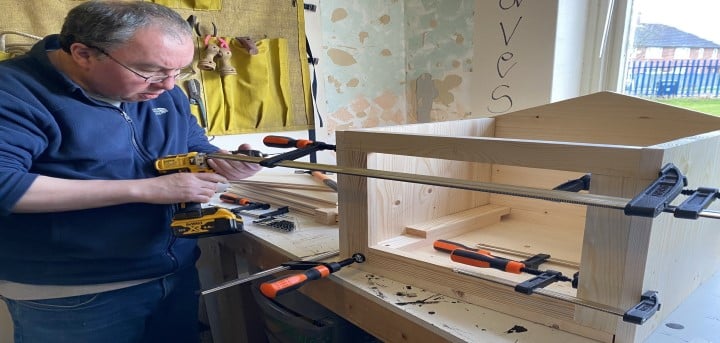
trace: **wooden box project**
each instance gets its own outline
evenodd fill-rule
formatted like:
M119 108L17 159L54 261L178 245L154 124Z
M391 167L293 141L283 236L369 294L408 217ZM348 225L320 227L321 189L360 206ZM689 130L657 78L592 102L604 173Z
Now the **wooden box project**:
M695 288L720 267L720 221L711 218L679 219L665 212L654 218L627 216L622 210L573 204L439 186L339 174L340 247L343 257L359 251L366 255L367 262L355 265L363 270L603 342L642 342ZM438 176L459 180L547 189L590 173L590 188L585 193L632 199L654 181L663 166L673 162L687 178L687 189L720 186L720 118L615 93L604 92L492 117L337 132L337 154L339 167ZM570 282L556 282L531 295L515 292L514 285L533 277L528 274L515 274L452 262L448 254L432 248L438 238L492 251L493 255L519 260L544 252L552 257L538 268L556 270L570 277L579 271L578 288L572 288ZM657 290L663 307L642 326L622 321L622 313L639 303L644 291ZM681 194L674 204L687 198Z

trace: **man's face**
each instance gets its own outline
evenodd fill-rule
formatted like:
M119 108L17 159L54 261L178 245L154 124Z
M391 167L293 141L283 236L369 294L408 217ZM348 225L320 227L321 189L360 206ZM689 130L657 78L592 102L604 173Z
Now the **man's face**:
M174 87L175 83L174 77L184 68L193 62L194 46L191 37L185 37L179 40L175 36L167 35L160 29L151 27L138 30L134 38L125 44L107 52L108 56L99 53L85 81L88 90L101 96L119 101L132 102L151 100L157 98L161 93ZM142 76L146 77L161 76L170 76L157 83L148 83Z

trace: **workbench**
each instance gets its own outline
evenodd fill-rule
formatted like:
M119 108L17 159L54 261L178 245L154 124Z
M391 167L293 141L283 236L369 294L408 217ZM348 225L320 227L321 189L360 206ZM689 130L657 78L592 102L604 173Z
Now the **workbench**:
M595 342L588 339L461 301L386 278L381 275L372 275L348 266L324 279L311 282L299 290L307 296L385 342ZM287 232L253 224L251 218L245 218L245 233L201 239L203 255L199 263L204 290L222 282L251 273L276 267L287 261L312 259L313 257L338 250L338 228L334 225L322 225L305 216L291 214L298 225L296 230ZM673 343L678 342L717 342L720 337L720 277L716 275L700 288L657 329L647 342ZM248 283L223 290L204 297L215 342L252 342L265 340L261 319L251 297ZM335 256L324 261L337 261L349 256Z

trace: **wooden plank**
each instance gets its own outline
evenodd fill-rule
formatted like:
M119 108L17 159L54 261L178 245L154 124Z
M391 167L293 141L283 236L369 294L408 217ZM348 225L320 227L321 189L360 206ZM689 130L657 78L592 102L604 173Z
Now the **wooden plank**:
M273 187L286 188L292 188L314 190L327 192L331 192L333 191L316 180L309 174L285 174L277 173L261 172L246 179L233 181L230 184L249 184ZM328 175L332 178L336 178L336 175Z
M315 209L315 212L313 217L316 223L324 224L329 225L333 225L337 224L338 220L338 210L336 206L331 208L319 208Z
M386 154L409 156L421 156L440 159L452 156L453 160L501 164L546 169L553 169L578 172L599 172L603 174L642 176L636 175L637 167L629 161L637 160L641 153L641 148L635 146L556 141L547 141L509 138L501 139L491 137L431 136L378 132L362 132L346 131L343 135L359 135L360 137L351 139L357 144L347 146L348 149L356 149ZM611 166L602 161L617 161Z
M404 233L410 235L434 241L443 237L455 236L471 230L473 230L499 222L502 217L510 213L510 208L505 206L485 205L480 207L442 217L437 218L430 221L406 226Z
M297 212L313 216L317 208L333 208L337 206L337 194L333 192L315 191L291 189L287 189L269 188L265 186L242 184L234 184L227 191L252 200L254 202L267 203L277 207L289 206L291 212Z
M330 192L311 190L305 190L289 188L272 187L264 186L241 184L233 184L228 191L241 195L244 192L251 192L257 194L264 194L263 198L276 200L274 202L285 200L291 200L300 203L308 203L308 207L322 207L323 204L328 207L337 205L337 197L336 193Z
M364 177L347 175L338 175L338 185L340 190L347 189L353 191L339 191L338 196L339 222L341 226L345 226L349 229L339 231L340 242L339 247L340 251L351 254L357 252L364 253L367 251L369 235L374 234L362 229L368 228L368 222L370 214L368 205L368 201L379 201L375 193L368 194L368 179ZM352 151L343 150L337 152L337 156L338 164L342 163L360 168L367 168L367 155L365 154ZM359 231L352 231L348 227L356 226ZM359 234L360 231L365 231L365 234ZM373 237L373 242L377 239Z
M609 92L598 93L523 110L496 117L495 137L555 141L580 142L603 144L643 146L651 146L720 129L720 122L712 116L677 107L664 105L656 102ZM620 169L618 164L613 163L613 167ZM677 118L683 118L682 123Z

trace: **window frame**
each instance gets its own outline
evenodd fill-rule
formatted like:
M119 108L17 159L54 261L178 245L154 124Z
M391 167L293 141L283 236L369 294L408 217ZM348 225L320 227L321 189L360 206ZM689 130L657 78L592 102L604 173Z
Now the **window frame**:
M598 0L589 2L587 14L586 36L583 57L583 67L580 94L588 94L603 91L619 91L623 80L622 75L627 59L627 53L633 53L625 48L632 45L630 27L633 0Z

